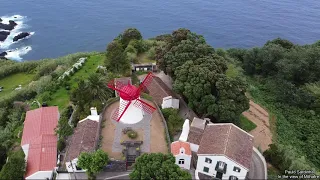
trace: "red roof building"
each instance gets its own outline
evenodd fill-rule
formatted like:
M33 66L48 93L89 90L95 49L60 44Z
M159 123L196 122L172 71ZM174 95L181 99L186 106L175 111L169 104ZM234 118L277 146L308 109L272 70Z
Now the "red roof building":
M37 109L26 112L26 117L24 122L24 126L21 144L23 150L26 156L27 166L26 173L25 175L26 179L36 179L41 178L45 179L51 177L53 169L56 167L57 159L57 137L55 134L55 129L57 126L59 118L59 114L58 107L42 107Z
M171 146L171 152L174 156L178 155L182 152L187 155L191 155L191 151L190 144L186 142L178 141L176 141L172 143ZM180 151L183 149L185 151Z

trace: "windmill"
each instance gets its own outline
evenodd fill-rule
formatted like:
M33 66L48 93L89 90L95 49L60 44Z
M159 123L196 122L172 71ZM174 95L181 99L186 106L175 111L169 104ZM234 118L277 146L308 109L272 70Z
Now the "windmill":
M140 99L140 95L143 90L148 86L149 86L153 78L153 75L150 71L141 84L137 87L128 82L128 84L125 84L119 81L113 80L108 83L108 87L116 91L120 98L120 104L119 106L112 115L110 119L117 121L117 122L121 121L122 123L129 124L134 124L139 122L144 118L145 114L152 114L155 110L156 108L144 101Z

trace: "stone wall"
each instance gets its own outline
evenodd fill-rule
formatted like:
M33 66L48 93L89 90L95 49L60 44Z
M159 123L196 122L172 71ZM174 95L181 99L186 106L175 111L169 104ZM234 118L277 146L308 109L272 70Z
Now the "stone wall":
M104 167L103 171L106 172L122 172L127 170L126 161L110 161L107 166Z

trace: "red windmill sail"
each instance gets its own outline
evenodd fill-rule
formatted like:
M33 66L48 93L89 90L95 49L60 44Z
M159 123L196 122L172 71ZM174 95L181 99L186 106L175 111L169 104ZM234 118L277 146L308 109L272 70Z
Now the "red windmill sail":
M144 113L151 114L156 110L156 108L144 101L140 99L139 98L141 94L141 93L145 88L149 86L152 81L153 77L153 75L150 71L141 84L137 87L133 85L129 82L127 85L119 81L113 80L108 83L108 87L111 89L115 90L122 100L119 106L116 110L112 115L111 117L113 120L120 121L120 120L126 112L131 104L132 102L135 107L136 107L142 110Z

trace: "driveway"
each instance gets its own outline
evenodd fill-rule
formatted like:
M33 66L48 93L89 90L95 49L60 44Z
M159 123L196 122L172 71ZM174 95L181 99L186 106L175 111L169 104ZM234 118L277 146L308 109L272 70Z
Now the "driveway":
M267 172L266 163L264 158L259 151L255 148L254 149L251 162L250 168L248 176L248 179L253 180L260 180L267 179Z

